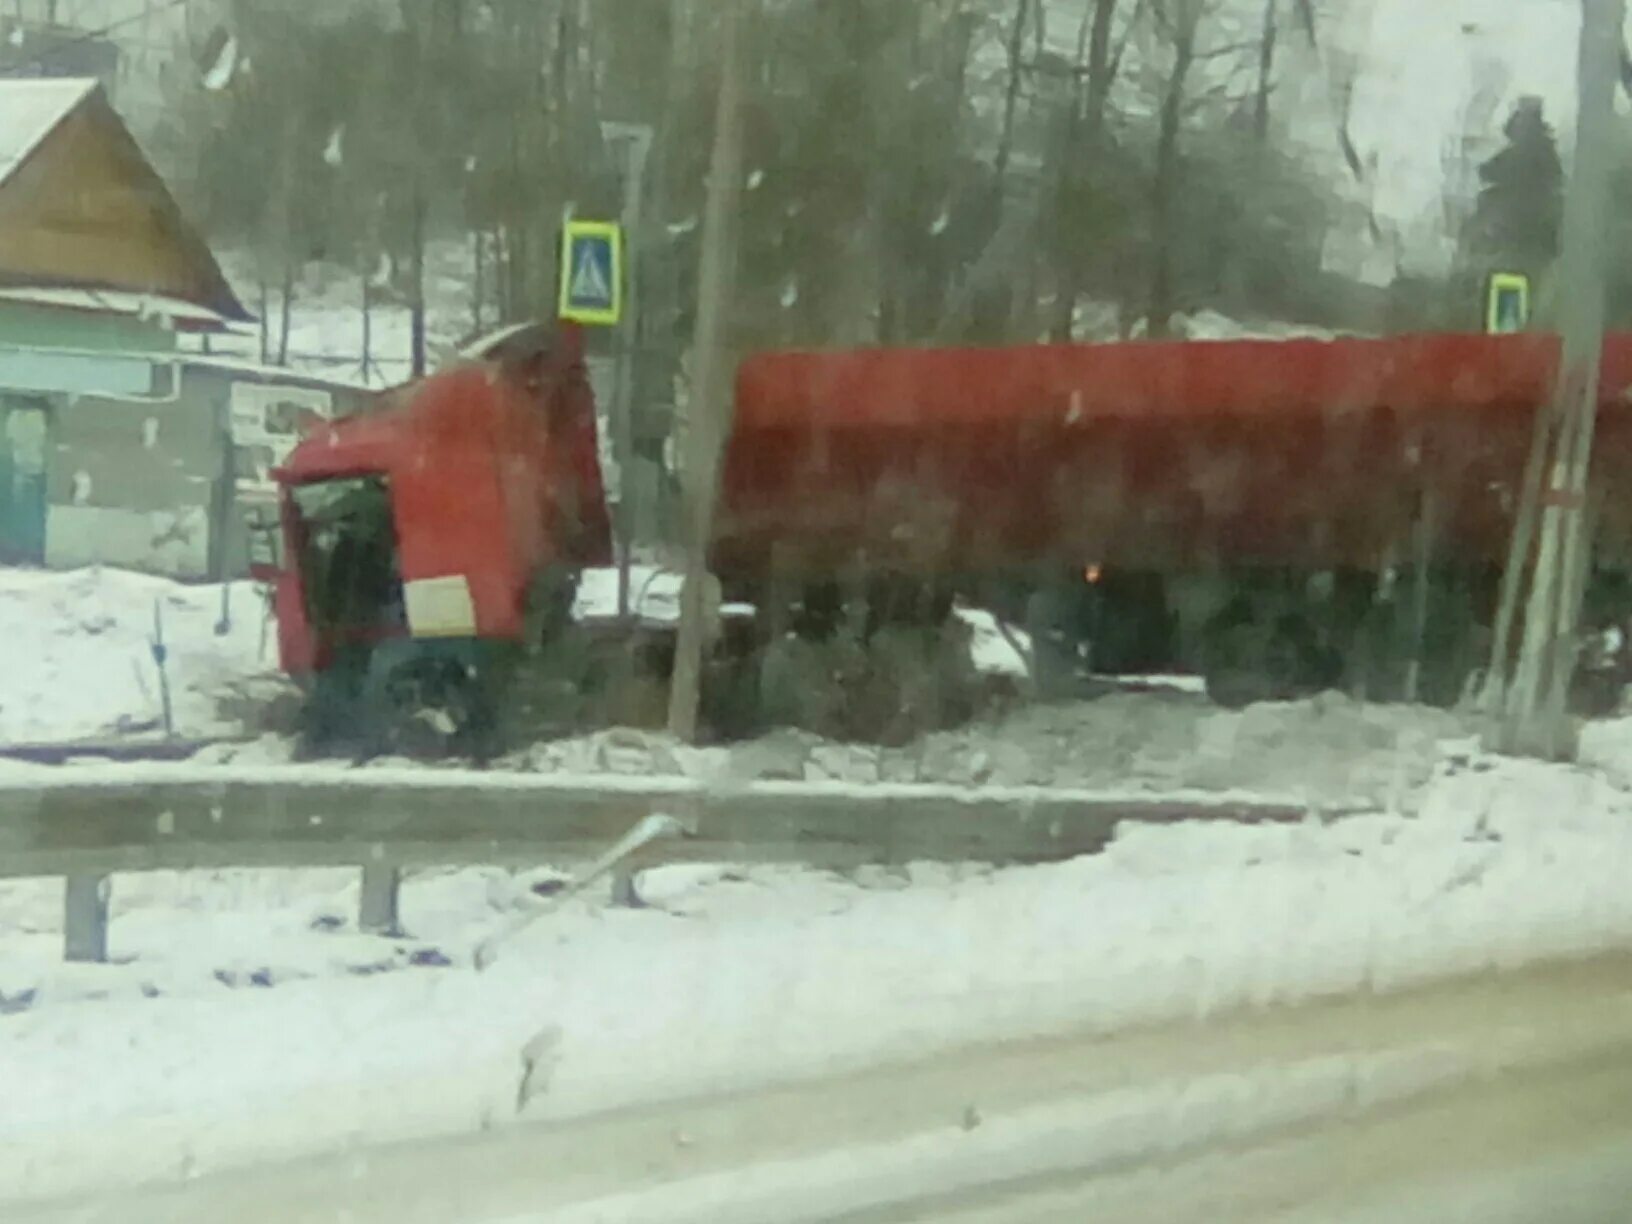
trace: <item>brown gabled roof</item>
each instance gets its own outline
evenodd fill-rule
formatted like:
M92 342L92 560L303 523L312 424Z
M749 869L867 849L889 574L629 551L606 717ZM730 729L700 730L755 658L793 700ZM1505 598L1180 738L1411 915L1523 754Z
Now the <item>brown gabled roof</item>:
M102 289L166 297L200 306L228 320L249 321L252 317L235 296L208 246L183 216L170 192L94 79L0 80L0 285Z

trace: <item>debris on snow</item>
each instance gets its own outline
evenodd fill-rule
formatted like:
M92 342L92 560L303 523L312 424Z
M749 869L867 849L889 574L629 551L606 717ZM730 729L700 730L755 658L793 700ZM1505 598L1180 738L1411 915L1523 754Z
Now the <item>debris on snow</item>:
M482 941L473 954L473 963L479 972L491 966L501 946L519 934L539 918L556 909L562 903L598 880L614 872L633 855L656 841L682 836L688 831L683 821L666 814L654 813L643 818L627 833L601 855L580 870L558 890L551 893L541 906L536 906L515 917L502 928Z
M523 1045L520 1053L522 1072L517 1090L516 1113L521 1113L536 1094L547 1090L550 1078L560 1059L561 1030L556 1025L547 1025Z
M679 619L679 601L683 577L680 573L650 565L630 565L630 608L635 617L648 622L662 624L677 624ZM610 621L617 616L619 572L614 566L585 569L579 579L572 615L579 621Z
M984 609L959 607L953 613L972 630L971 653L974 669L981 674L1025 678L1030 672L1028 660L1022 652L1029 652L1031 647L1029 635L1016 627L1000 624L996 615Z

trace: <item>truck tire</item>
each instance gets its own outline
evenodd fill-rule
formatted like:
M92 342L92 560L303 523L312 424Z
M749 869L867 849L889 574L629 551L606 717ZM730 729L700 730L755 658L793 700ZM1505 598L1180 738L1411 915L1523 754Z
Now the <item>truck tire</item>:
M1287 613L1270 622L1243 614L1239 608L1226 609L1207 628L1203 654L1206 692L1215 703L1227 709L1239 709L1258 702L1291 700L1331 686L1341 671L1341 660L1320 647L1312 626L1301 616Z
M496 706L477 668L446 658L423 658L371 670L365 693L365 716L374 755L402 755L417 759L441 759L462 755L485 761L498 751Z

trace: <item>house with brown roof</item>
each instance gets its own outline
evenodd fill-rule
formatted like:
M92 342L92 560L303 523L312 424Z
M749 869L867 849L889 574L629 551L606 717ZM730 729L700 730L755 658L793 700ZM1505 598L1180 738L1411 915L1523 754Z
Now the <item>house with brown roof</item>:
M103 562L187 577L219 576L242 571L244 457L233 444L233 405L270 403L282 388L303 405L340 412L354 396L349 387L284 371L213 361L178 344L183 334L220 332L251 320L201 235L192 227L95 80L0 78L0 562L71 566Z
M127 347L174 348L176 330L215 330L250 319L201 236L186 221L174 199L94 80L0 79L0 301L29 308L0 316L0 338L6 338L26 315L55 338L106 348L105 337L117 334Z

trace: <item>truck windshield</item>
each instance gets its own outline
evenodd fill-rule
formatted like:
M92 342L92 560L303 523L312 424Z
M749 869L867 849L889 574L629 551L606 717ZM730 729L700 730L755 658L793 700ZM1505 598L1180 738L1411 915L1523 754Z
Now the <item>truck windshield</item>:
M299 567L306 613L315 631L333 641L372 637L400 630L406 624L402 584L388 480L378 474L314 482L293 487L291 493L299 528Z

